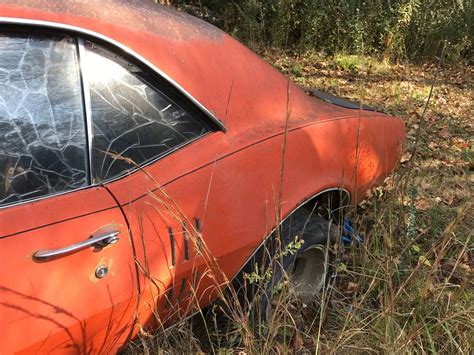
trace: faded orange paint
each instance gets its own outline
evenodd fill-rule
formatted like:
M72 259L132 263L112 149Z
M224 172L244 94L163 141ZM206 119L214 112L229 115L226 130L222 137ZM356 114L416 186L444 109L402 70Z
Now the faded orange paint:
M0 276L0 354L7 354L15 352L35 353L42 352L109 352L117 349L129 335L137 300L136 272L125 219L110 194L103 188L92 188L7 208L0 209L0 259L2 263L2 272ZM120 241L97 252L90 248L53 261L40 263L33 260L32 255L39 250L59 248L86 240L95 232L108 225L113 225L120 233ZM112 265L109 276L101 280L91 276L99 265Z
M196 301L201 307L208 304L216 297L216 289L232 278L258 246L275 226L281 187L281 217L285 217L305 200L328 188L345 188L351 193L353 205L359 202L370 188L380 183L397 165L405 135L403 123L400 119L376 112L347 109L312 98L249 50L221 31L199 20L158 6L136 1L84 1L4 0L0 5L0 16L48 21L74 26L99 33L121 43L141 55L172 78L218 117L227 126L227 132L213 132L150 165L143 170L108 184L38 201L0 209L0 254L4 267L0 279L0 354L17 351L113 352L126 341L133 327L136 308L139 324L155 325L173 318L174 312L187 313L193 311L187 305ZM112 222L121 225L121 241L99 253L86 250L50 263L37 264L30 257L37 249L49 249L84 240L99 227ZM200 252L192 240L197 235L196 218L202 225L201 235L210 255ZM96 266L111 263L111 275L98 281L92 276ZM174 238L174 266L172 262L173 254L170 228ZM219 268L222 272L209 273L208 268ZM283 160L285 168L281 179Z

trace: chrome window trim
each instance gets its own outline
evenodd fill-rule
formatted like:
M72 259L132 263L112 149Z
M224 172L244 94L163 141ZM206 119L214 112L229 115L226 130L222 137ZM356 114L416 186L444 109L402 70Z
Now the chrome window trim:
M79 68L80 72L81 84L82 96L84 104L84 113L86 124L86 136L88 151L87 149L88 159L88 184L93 186L92 155L93 130L92 127L92 117L91 100L89 86L88 75L87 70L85 65L83 65L85 56L85 51L84 46L83 39L77 36L77 45Z
M174 87L195 105L224 132L226 132L226 128L223 122L220 120L209 110L195 98L179 84L170 77L164 72L149 61L128 47L113 39L97 32L71 25L60 23L40 20L26 19L22 18L4 17L0 16L0 25L20 25L33 26L54 29L64 30L92 37L108 43L109 44L121 50L136 60L150 69L156 74L160 76L168 82Z

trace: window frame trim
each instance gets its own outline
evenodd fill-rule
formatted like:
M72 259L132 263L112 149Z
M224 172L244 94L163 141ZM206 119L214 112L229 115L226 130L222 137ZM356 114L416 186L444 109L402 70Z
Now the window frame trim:
M205 137L214 132L219 132L226 133L227 129L223 122L219 119L180 85L165 73L146 59L131 49L117 41L99 33L71 25L48 21L0 16L0 30L5 26L19 25L21 27L30 27L56 31L65 35L71 36L74 40L78 57L78 66L80 77L80 82L84 108L84 116L86 123L86 139L88 159L87 158L88 170L87 185L72 190L59 192L53 194L41 196L23 201L19 201L4 205L0 205L0 210L26 204L83 190L95 187L100 187L104 185L124 178L142 169L171 154L185 146ZM104 42L112 48L119 49L129 56L135 61L159 77L163 79L187 99L215 125L217 129L213 131L211 130L202 135L178 145L172 149L131 170L112 178L97 183L93 181L92 162L92 118L90 94L87 76L87 70L84 70L83 61L85 55L84 38L96 39L99 43ZM15 27L9 29L15 30Z
M183 142L155 156L149 160L141 163L129 170L123 170L120 174L99 181L95 181L93 167L93 120L91 96L88 79L88 71L85 65L79 61L81 72L85 73L84 78L87 84L83 89L88 91L84 95L85 100L90 100L85 104L89 105L88 119L90 126L90 163L91 185L104 185L121 179L147 167L182 148L215 132L225 132L213 122L208 122L206 117L200 108L195 106L194 102L187 102L193 106L193 110L197 110L196 114L203 117L195 118L200 121L204 121L204 125L209 129L205 133ZM141 67L142 63L135 61L135 58L127 58L127 53L117 53L113 47L105 43L105 45L87 38L77 37L80 42L78 44L83 46L82 51L82 57L85 58L87 49L84 42L89 42L100 46L111 54L120 58L130 64ZM158 76L153 72L155 78L151 80L147 79L144 83L152 89L162 93L166 97L189 113L188 108L182 106L165 91L154 84L153 81L165 79L166 85L171 84L164 78ZM141 68L148 73L150 69L145 66ZM172 84L170 89L176 89ZM181 95L182 93L178 91L176 94ZM184 100L189 100L185 96Z
M85 56L84 40L80 37L76 37L75 39L78 58L78 62L81 86L83 104L84 108L85 127L86 135L87 153L88 175L88 186L94 186L93 180L92 161L93 138L92 119L91 96L90 97L89 79L88 75L87 70L83 64Z

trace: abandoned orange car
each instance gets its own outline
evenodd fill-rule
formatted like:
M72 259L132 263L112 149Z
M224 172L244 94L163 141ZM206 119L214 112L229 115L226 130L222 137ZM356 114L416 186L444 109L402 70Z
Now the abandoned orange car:
M356 205L372 187L382 182L397 165L405 134L402 120L317 92L313 98L227 34L198 19L146 1L91 1L1 0L0 9L0 258L3 267L0 276L0 354L49 352L108 353L116 351L137 334L139 327L169 319L171 312L191 312L190 302L205 308L216 298L216 290L229 284L283 219L300 218L317 203L332 203L336 209L345 204ZM322 238L307 238L297 257L316 259ZM206 271L209 267L221 270L220 277Z

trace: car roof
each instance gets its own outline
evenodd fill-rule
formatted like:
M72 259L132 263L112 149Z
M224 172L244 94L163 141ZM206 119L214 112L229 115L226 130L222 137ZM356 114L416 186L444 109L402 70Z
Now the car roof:
M59 1L43 0L1 0L0 6L9 6L26 9L22 12L22 17L30 17L27 9L34 10L53 15L58 22L67 22L67 15L89 19L93 19L120 26L125 26L131 31L145 31L178 40L187 40L194 37L201 37L211 39L218 39L225 35L222 31L204 21L169 7L143 0L63 0Z

